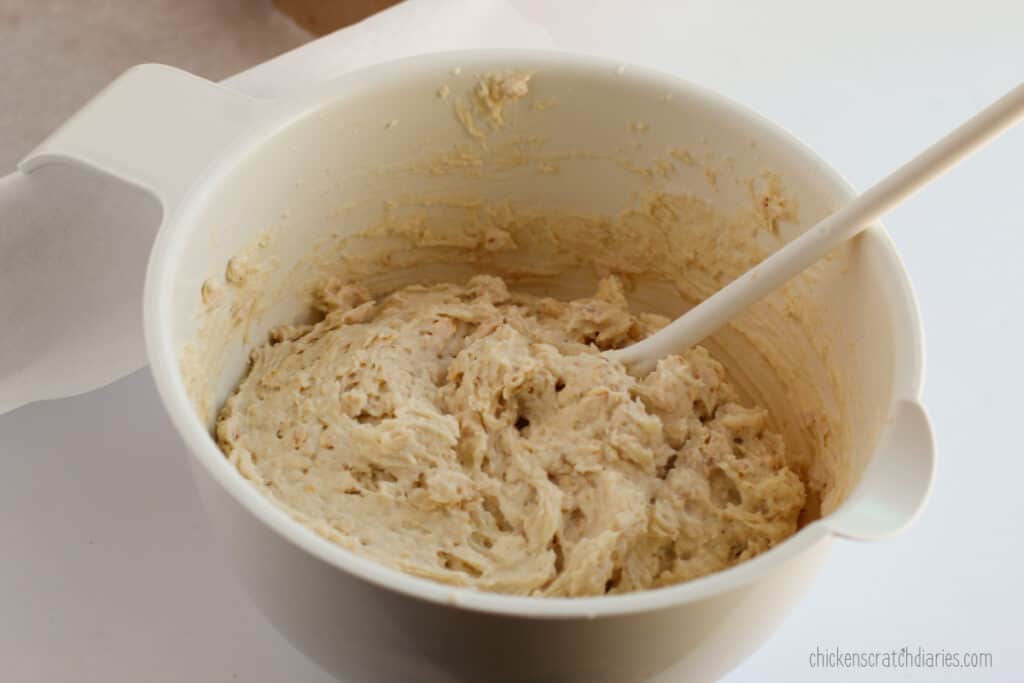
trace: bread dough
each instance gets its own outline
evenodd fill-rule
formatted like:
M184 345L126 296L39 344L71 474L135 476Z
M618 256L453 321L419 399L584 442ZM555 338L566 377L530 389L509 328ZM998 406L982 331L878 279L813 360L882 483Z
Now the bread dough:
M741 406L720 365L701 346L664 360L642 381L599 352L638 341L667 322L659 316L630 314L619 280L606 277L594 297L566 302L511 292L500 278L479 275L465 283L405 287L375 302L362 287L330 281L318 290L315 301L326 317L314 325L276 327L268 344L253 350L249 372L221 412L216 431L222 448L242 474L303 523L349 550L411 574L455 585L521 595L579 596L632 591L693 579L751 558L794 533L805 498L804 483L786 466L783 439L766 428L766 410Z

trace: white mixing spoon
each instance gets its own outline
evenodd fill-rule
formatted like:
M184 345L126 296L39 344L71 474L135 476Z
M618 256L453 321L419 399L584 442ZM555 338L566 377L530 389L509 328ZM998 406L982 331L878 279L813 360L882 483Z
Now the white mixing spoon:
M656 333L637 343L622 349L607 351L606 355L625 364L634 375L643 376L654 368L658 360L668 355L681 352L699 342L757 301L771 293L843 243L865 229L876 219L1024 117L1024 82L887 177L740 276Z

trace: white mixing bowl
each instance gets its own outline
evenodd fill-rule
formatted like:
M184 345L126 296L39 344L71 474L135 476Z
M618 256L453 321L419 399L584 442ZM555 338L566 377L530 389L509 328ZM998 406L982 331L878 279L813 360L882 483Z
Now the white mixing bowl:
M254 602L282 634L331 673L350 681L701 681L722 676L770 635L807 588L824 561L833 537L874 538L900 531L919 512L931 485L933 453L930 429L919 403L923 350L917 310L906 274L882 226L876 226L707 343L719 352L744 392L766 405L792 448L830 466L833 484L819 511L813 501L799 533L749 562L687 583L633 594L577 599L528 598L460 590L403 574L333 546L263 497L229 463L210 434L216 410L244 372L248 351L272 325L303 315L312 278L331 260L372 248L351 238L399 206L413 206L423 220L464 222L490 204L614 216L649 191L693 194L722 214L759 216L766 221L747 246L764 251L794 236L853 196L849 186L806 147L755 114L723 98L670 76L578 56L526 51L474 51L410 59L363 70L286 101L257 101L166 66L140 66L121 77L28 158L22 168L69 161L96 167L152 190L165 205L164 222L151 255L145 297L145 325L149 360L165 407L193 457L195 477L219 538ZM400 258L422 246L424 256L390 272L381 261L377 290L412 279L454 277L505 267L485 259L459 263L459 246L425 245L391 234ZM688 296L639 272L633 292L636 305L673 315L735 274L731 268L695 268ZM600 268L587 254L534 253L520 245L528 263L553 265L527 284L565 296L584 293ZM505 106L500 122L468 107L479 76L511 72L530 75L529 94ZM709 240L698 258L711 262L736 245ZM232 267L245 271L246 286L224 281L226 263L241 255Z

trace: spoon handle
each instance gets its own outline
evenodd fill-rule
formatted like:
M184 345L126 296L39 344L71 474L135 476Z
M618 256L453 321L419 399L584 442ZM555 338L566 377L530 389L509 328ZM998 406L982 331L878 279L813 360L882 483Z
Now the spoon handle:
M644 340L625 348L606 352L609 356L628 365L635 374L642 375L650 371L661 358L684 350L702 340L757 301L771 293L847 240L860 233L879 217L976 150L1024 118L1024 82L843 207L821 221L658 332Z

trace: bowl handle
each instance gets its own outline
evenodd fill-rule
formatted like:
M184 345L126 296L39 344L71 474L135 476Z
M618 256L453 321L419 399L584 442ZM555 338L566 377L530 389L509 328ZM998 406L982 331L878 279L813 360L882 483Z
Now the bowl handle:
M821 521L837 535L860 540L876 540L896 534L913 522L921 511L931 489L934 475L935 447L931 424L923 407L917 400L898 400L894 405L874 456L856 489L838 509Z
M254 120L262 102L179 69L159 64L142 64L128 70L107 86L18 164L24 174L51 163L69 163L87 166L149 190L162 202L165 218L171 214L198 174L221 149Z
M257 100L178 69L150 63L130 69L106 87L23 160L18 172L0 180L0 319L5 324L0 345L0 414L39 399L64 397L96 389L145 365L141 304L145 265L158 226L167 224L195 179L225 147L263 116L271 101Z

